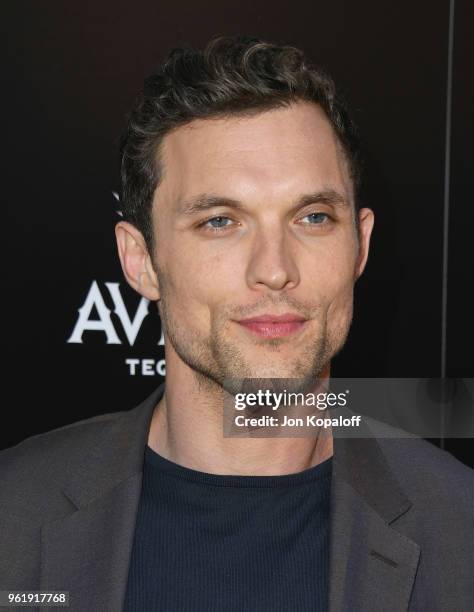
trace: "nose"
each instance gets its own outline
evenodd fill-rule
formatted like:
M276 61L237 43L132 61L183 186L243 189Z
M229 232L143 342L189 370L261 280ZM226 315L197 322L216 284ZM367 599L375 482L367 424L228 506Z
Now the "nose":
M291 241L291 237L284 230L273 226L260 231L256 233L251 251L247 268L247 283L250 288L255 289L267 288L275 291L288 290L298 285L300 279L299 272L295 259L294 246Z

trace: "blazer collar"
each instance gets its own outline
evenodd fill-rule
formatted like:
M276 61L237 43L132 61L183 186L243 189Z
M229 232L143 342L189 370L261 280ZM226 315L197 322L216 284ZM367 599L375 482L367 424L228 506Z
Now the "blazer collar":
M43 525L41 537L42 545L41 589L70 590L70 612L88 610L122 610L142 481L143 459L153 412L165 389L163 382L142 404L118 417L100 417L101 426L87 443L87 448L80 447L80 461L71 461L63 472L62 491L78 509L71 514ZM392 528L391 524L410 509L411 504L393 474L376 439L367 430L365 438L350 438L334 437L334 454L331 490L329 584L329 612L362 609L380 609L380 598L383 593L385 611L402 612L407 611L420 553L418 545Z
M397 530L397 520L409 511L412 505L394 475L380 446L371 430L363 419L357 437L341 437L334 428L334 449L330 516L329 557L329 612L382 609L387 612L404 612L408 610L420 556L420 548L418 544Z
M63 492L77 507L81 508L100 498L131 476L142 473L144 454L154 409L164 392L165 383L161 383L140 405L131 410L122 412L118 418L112 412L113 419L107 420L107 414L100 417L102 421L102 428L98 429L96 436L87 442L87 448L82 450L80 462L76 462L64 471Z

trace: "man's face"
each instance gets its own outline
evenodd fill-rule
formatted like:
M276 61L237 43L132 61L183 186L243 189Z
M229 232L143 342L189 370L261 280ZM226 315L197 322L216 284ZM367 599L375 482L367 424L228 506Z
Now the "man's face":
M354 283L365 264L373 217L369 211L362 223L360 243L356 230L352 187L344 155L322 110L315 105L300 102L288 108L266 111L255 116L195 121L168 134L163 140L161 159L163 176L154 196L152 215L156 246L154 256L161 300L159 307L166 338L167 362L171 353L197 373L221 385L226 378L299 378L308 381L318 377L345 342L352 318ZM272 316L289 314L301 321L272 323ZM267 316L268 322L244 322L263 315Z

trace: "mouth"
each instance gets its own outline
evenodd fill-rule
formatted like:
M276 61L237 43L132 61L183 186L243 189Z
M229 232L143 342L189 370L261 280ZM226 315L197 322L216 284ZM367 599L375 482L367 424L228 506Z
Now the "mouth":
M235 321L241 326L252 333L261 337L272 338L278 338L292 335L298 332L307 324L308 320L298 315L291 313L285 313L281 315L266 314L256 317Z

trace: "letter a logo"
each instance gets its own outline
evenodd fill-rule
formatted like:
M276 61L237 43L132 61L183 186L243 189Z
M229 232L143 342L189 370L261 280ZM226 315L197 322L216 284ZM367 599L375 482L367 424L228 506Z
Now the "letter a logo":
M69 343L82 343L82 335L84 331L89 330L103 331L106 335L107 340L107 344L122 344L115 330L110 315L110 309L108 309L104 301L97 283L94 279L84 303L78 310L79 314L78 320L70 337L67 341ZM90 319L91 312L95 306L100 319Z

